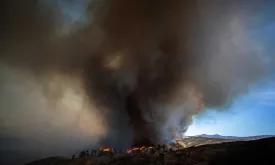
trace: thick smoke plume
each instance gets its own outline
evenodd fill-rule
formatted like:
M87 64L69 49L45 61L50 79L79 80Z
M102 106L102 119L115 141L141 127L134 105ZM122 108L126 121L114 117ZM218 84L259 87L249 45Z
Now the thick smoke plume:
M207 108L225 109L237 97L246 93L250 85L256 82L264 75L266 67L265 58L260 43L256 43L249 35L255 13L260 10L262 5L256 2L238 1L230 1L218 2L214 0L205 1L157 0L99 0L87 1L86 24L77 23L72 30L65 34L61 33L64 15L60 13L60 7L54 3L35 0L26 1L9 0L1 4L1 24L1 55L1 89L7 92L1 92L1 108L3 133L21 137L31 133L40 134L42 139L63 138L54 136L55 131L65 130L69 135L78 136L82 129L84 135L101 140L93 142L118 148L126 148L132 145L150 144L163 142L172 138L177 138L178 133L184 133L192 121L192 116L202 112ZM30 125L37 125L34 129L27 128L26 121L31 121ZM87 119L76 121L76 115ZM61 125L56 126L55 121Z

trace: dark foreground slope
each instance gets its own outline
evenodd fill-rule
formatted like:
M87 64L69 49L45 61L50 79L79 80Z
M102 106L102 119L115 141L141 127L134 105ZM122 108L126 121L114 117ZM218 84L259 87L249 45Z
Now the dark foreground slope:
M251 141L247 141L229 142L218 144L214 144L204 145L196 147L192 147L176 151L169 151L163 154L160 152L152 153L148 154L142 153L131 155L125 155L117 157L113 156L90 157L84 158L71 160L57 157L50 158L34 162L27 164L28 165L97 165L101 164L116 165L144 165L149 164L153 165L157 164L176 165L182 164L187 165L232 165L239 164L243 165L248 164L271 165L275 165L275 138L266 138L268 139L263 139Z

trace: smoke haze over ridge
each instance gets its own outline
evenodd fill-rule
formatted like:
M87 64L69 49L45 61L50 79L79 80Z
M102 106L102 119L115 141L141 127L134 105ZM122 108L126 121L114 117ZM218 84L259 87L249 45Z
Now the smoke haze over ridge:
M10 136L19 138L29 142L39 139L33 150L39 150L42 156L53 153L60 154L66 151L83 147L90 144L98 144L124 149L133 145L157 143L177 137L177 133L185 131L192 122L192 116L201 113L207 108L225 109L239 96L245 94L249 91L249 87L265 76L268 62L269 55L261 44L251 38L249 32L255 17L255 11L260 11L263 4L256 1L251 2L245 1L229 1L219 2L212 0L205 2L198 1L162 0L130 0L91 1L81 10L86 10L85 23L76 22L68 33L60 34L66 15L70 21L68 15L60 12L62 7L55 3L43 3L43 1L32 0L27 2L11 0L3 3L0 18L4 25L1 29L0 71L1 136ZM77 1L59 1L62 5L75 6ZM25 143L25 148L33 148L29 144Z

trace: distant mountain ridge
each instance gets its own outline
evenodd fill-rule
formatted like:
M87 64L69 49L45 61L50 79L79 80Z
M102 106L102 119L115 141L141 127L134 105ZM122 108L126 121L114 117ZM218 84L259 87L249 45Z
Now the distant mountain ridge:
M190 136L186 136L182 139L177 140L180 141L181 141L181 146L185 147L183 148L188 148L188 147L205 145L210 144L215 144L227 142L246 141L250 141L269 138L275 137L275 135L264 135L254 136L244 137L228 136L224 136L216 134L212 135L202 134L203 135Z
M253 140L266 138L275 137L275 135L266 135L250 136L245 137L231 136L223 136L218 134L210 135L206 134L203 134L199 135L194 136L196 137L211 138L223 139L238 140Z

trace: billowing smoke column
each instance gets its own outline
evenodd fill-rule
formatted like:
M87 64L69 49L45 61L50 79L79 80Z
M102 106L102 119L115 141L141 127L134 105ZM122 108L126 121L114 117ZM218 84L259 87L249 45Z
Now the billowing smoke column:
M107 142L111 139L112 143L120 145L120 140L130 138L133 145L142 145L156 143L169 139L166 135L172 134L175 139L176 133L185 131L192 121L192 115L200 113L206 107L223 107L228 104L237 96L248 90L248 85L258 79L263 72L263 64L259 56L259 51L252 47L253 44L248 37L242 24L243 19L236 17L233 13L238 11L234 3L228 3L228 6L232 5L231 11L224 14L222 18L212 15L211 10L225 10L224 6L218 4L214 7L209 6L205 3L194 1L163 0L157 1L125 0L108 1L95 15L95 23L103 32L103 41L98 49L96 57L92 59L85 71L88 81L87 89L93 99L101 106L107 107L108 123L114 132L110 132L110 136ZM132 137L126 136L130 134Z
M101 139L98 143L108 146L118 148L158 143L177 137L179 133L184 133L192 121L192 116L201 112L206 108L225 108L236 98L249 90L249 86L261 78L265 72L266 65L261 45L249 37L249 30L254 14L249 11L258 11L261 7L260 3L249 2L250 6L245 2L232 1L218 2L212 0L205 2L190 0L128 0L90 1L87 10L87 24L79 24L68 34L59 34L62 21L62 17L57 6L54 9L52 4L34 0L26 2L13 0L8 0L2 7L1 21L6 26L1 26L1 63L24 71L32 75L33 80L40 85L46 100L51 104L60 103L64 95L64 89L62 85L56 88L52 88L52 75L61 76L57 83L80 80L81 88L88 101L90 113L100 115L100 127L109 131L101 131L92 128ZM57 112L44 112L53 114L58 116ZM61 79L64 75L69 79ZM75 83L71 84L74 89Z

